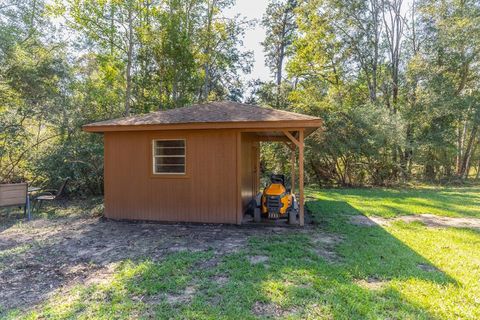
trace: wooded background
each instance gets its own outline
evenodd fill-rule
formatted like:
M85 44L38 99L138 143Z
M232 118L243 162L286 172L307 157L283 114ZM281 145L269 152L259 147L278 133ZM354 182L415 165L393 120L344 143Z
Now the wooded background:
M102 193L103 155L102 136L81 132L82 124L123 116L179 107L195 103L227 99L319 116L325 120L324 131L316 133L306 142L306 177L308 183L323 185L392 185L411 181L456 182L479 178L480 158L479 138L480 112L480 2L475 0L287 0L270 2L262 21L249 21L242 16L228 17L223 13L234 3L230 0L0 0L0 182L28 181L35 184L54 185L68 177L72 178L71 192L81 195ZM261 23L267 32L263 44L266 64L271 71L272 81L246 80L252 66L253 53L242 47L243 33ZM262 163L265 171L288 172L288 153L280 143L263 146Z

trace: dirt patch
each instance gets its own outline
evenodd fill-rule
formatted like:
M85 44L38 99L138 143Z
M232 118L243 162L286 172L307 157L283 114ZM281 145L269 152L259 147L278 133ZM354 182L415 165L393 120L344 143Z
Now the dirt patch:
M332 263L341 261L341 257L337 254L336 250L336 246L343 241L342 237L338 235L327 233L317 230L317 232L311 235L311 244L316 255L321 257L328 262Z
M388 283L388 281L379 279L374 277L370 277L366 279L360 279L355 281L356 284L366 289L371 290L380 290L385 288L385 287Z
M284 317L290 315L296 311L293 309L285 309L281 307L274 303L267 303L256 301L252 308L252 313L257 316L266 317L271 317L275 318Z
M214 257L212 258L207 260L201 261L195 265L196 269L206 269L206 270L215 268L220 263L220 259L218 257Z
M340 261L341 260L337 253L335 251L323 248L315 248L314 251L317 255L321 257L325 260L330 263L335 263Z
M361 215L350 216L350 223L361 226L387 226L396 221L401 221L409 223L415 222L419 222L429 227L446 227L471 228L480 229L480 218L454 217L446 217L429 214L419 214L421 215L402 216L388 219L386 218L372 216L368 217Z
M312 243L315 245L319 245L334 246L342 242L344 240L343 239L340 235L334 234L318 231L311 235Z
M362 215L353 215L355 216L351 216L349 222L354 225L361 226L369 226L367 227L374 226L383 225L387 224L389 219L387 219L379 217L369 217Z
M183 292L179 294L171 295L167 295L167 302L171 304L179 304L186 303L190 302L197 290L196 287L192 286L187 286Z
M39 219L20 224L10 225L0 232L0 310L32 308L57 292L66 292L76 284L94 283L111 281L116 264L127 259L138 261L147 258L154 261L159 261L172 252L183 251L213 251L214 257L199 266L206 269L215 267L223 255L236 252L244 248L251 236L265 236L299 231L291 228L250 228L231 226L207 225L170 225L150 223L137 223L110 221L97 218L80 218ZM188 297L188 291L183 295ZM178 297L179 302L184 298Z
M256 256L252 256L248 257L249 262L254 265L257 264L262 264L268 261L268 257L267 256L257 255Z
M229 282L229 277L224 275L217 275L213 277L212 279L213 283L214 281L217 285L222 286Z
M430 214L420 214L422 215L406 216L401 217L394 219L408 222L420 222L424 224L429 227L446 227L469 228L473 228L480 229L480 218L454 217L448 217L438 216Z

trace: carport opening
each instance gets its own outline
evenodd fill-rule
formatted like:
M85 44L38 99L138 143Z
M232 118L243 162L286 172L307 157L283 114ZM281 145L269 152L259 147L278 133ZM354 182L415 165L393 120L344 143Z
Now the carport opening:
M285 223L304 226L303 187L303 147L304 133L303 129L286 129L275 131L247 131L241 133L240 165L242 213L242 223L262 222L267 223ZM276 148L278 153L274 159L278 159L284 155L288 158L285 166L275 172L269 172L268 168L277 167L271 164L261 163L262 145L271 143L282 144L284 148Z

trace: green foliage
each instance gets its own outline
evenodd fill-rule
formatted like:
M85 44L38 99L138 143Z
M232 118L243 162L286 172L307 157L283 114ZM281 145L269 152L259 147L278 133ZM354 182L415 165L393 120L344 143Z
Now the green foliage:
M73 191L80 194L101 192L101 138L81 135L81 126L89 122L189 105L193 103L225 99L248 102L318 116L324 119L324 132L318 132L307 141L306 158L306 182L322 185L386 185L418 180L442 181L461 180L480 174L480 60L480 8L477 1L441 1L421 0L406 4L400 0L344 1L332 0L270 1L260 23L266 30L263 46L272 81L252 81L249 88L250 96L244 97L246 89L242 75L251 71L252 53L241 49L243 33L254 24L240 17L226 18L223 12L232 6L234 0L101 0L73 0L63 1L21 0L16 2L0 1L0 182L27 180L36 184L52 186L68 176L74 179ZM262 161L264 173L274 171L288 173L288 153L283 145L263 146Z
M270 83L257 84L254 90L257 96L253 101L263 104L319 116L324 119L324 131L308 141L306 157L307 180L321 184L359 185L366 184L380 185L404 182L413 179L438 181L467 178L472 171L479 172L480 167L479 130L480 110L478 80L480 76L479 62L480 34L479 5L474 1L415 1L410 6L398 0L384 1L320 1L299 1L294 11L298 30L294 43L288 48L290 53L287 65L287 80L282 84L289 87L279 90ZM274 26L277 18L265 16L264 25ZM266 158L267 163L274 160Z
M237 45L250 22L238 17L226 19L222 11L232 5L232 1L161 1L117 0L107 1L76 0L47 2L36 0L24 0L13 3L0 3L0 128L0 182L8 182L26 180L36 185L56 186L67 177L71 177L70 190L74 195L103 193L103 145L101 137L81 133L81 126L87 123L121 116L132 113L141 113L187 105L196 102L226 99L240 100L242 96L242 73L250 71L252 53L242 51Z
M47 181L58 188L63 183L66 178L70 178L67 186L70 194L81 195L94 195L103 194L103 140L101 136L84 133L74 133L58 143L50 146L46 146L41 154L36 157L33 162L32 172L39 181Z
M366 184L381 185L389 182L395 165L384 152L396 144L399 145L402 141L398 141L402 128L401 119L392 117L390 113L371 104L353 107L347 111L337 110L324 111L320 115L324 119L325 131L317 133L310 140L306 156L310 162L311 173L318 183L327 184L333 184L338 181L343 185L351 185Z
M294 11L297 5L297 1L294 0L282 1L275 0L270 2L263 17L262 22L263 27L266 29L266 35L265 39L262 43L265 53L265 62L276 79L276 84L280 86L282 79L283 66L284 60L292 55L292 44L294 40L297 26L296 24Z
M16 181L32 177L29 168L30 162L43 144L52 143L63 133L56 130L65 122L65 104L67 100L66 83L70 77L69 68L65 62L65 53L62 47L49 43L42 43L41 39L35 37L35 34L31 34L23 41L19 41L10 47L8 42L2 49L6 54L1 64L0 89L0 181Z

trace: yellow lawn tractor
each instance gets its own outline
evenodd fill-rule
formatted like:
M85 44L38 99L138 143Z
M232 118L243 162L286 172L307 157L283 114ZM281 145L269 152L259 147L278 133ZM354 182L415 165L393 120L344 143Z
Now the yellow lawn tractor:
M276 174L272 174L270 177L270 183L265 188L257 201L258 208L255 212L254 221L260 221L261 217L271 219L288 219L291 224L295 223L298 210L298 205L294 195L285 185L285 179L284 175Z

